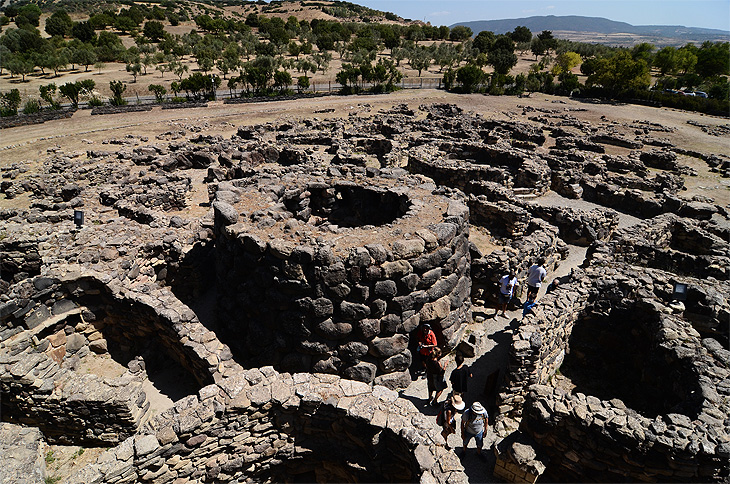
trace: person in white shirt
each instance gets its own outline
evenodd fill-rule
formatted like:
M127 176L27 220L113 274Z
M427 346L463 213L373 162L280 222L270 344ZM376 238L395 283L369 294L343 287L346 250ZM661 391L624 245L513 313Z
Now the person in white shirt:
M528 288L527 293L527 298L530 299L531 294L533 300L537 298L537 294L541 286L543 280L545 279L547 272L544 266L546 260L542 257L528 269L527 280L527 284Z
M501 316L506 317L506 309L514 293L514 288L518 283L514 269L501 278L499 282L500 287L498 297L498 306L496 315L501 307L502 312Z

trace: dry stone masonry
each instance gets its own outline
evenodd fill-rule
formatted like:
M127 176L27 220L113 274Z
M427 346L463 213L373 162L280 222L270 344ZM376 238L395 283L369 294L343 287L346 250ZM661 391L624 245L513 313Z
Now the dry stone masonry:
M578 117L579 107L540 108L525 106L488 117L466 112L454 104L400 105L378 111L366 102L349 107L347 116L294 119L230 128L229 123L173 121L155 137L131 135L91 142L75 152L53 145L40 158L0 166L0 192L10 208L0 208L0 481L47 482L44 454L48 445L109 447L96 461L63 478L69 483L348 482L464 483L491 477L468 475L455 453L447 448L434 421L396 393L411 384L418 326L430 322L443 349L473 353L476 340L472 303L494 305L495 283L510 269L523 280L528 267L541 256L552 272L582 245L587 257L522 320L514 320L504 334L511 338L506 375L497 385L494 476L511 482L560 481L716 482L729 478L730 310L728 208L705 196L684 194L686 179L698 173L697 158L719 177L728 175L726 154L702 153L675 146L672 129L646 120L588 122ZM74 211L84 211L84 225L74 227ZM627 212L644 220L627 227Z
M471 288L468 242L468 207L459 201L432 194L433 187L417 177L399 176L363 177L317 177L294 170L248 179L243 187L218 187L213 204L216 215L216 259L219 294L219 318L236 357L249 366L265 362L285 371L334 373L360 381L401 389L411 382L409 370L416 344L415 335L420 323L429 322L436 332L441 346L448 350L457 346L471 317L469 296ZM258 209L240 216L237 207L254 207Z

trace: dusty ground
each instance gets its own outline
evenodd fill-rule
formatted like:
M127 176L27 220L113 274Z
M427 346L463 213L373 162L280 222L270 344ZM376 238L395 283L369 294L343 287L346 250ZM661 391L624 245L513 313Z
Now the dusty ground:
M210 103L208 107L180 110L162 110L156 106L151 112L93 116L86 110L77 111L72 118L35 125L7 129L0 132L0 166L6 166L18 161L40 159L51 149L61 147L65 153L82 155L91 147L98 147L102 140L128 135L148 136L153 144L157 134L183 126L196 126L207 132L229 136L236 132L237 126L267 122L284 116L327 118L331 117L364 116L399 103L405 103L414 109L424 103L445 102L454 103L468 110L499 119L522 118L522 106L560 110L568 109L571 116L594 123L600 122L602 116L616 122L629 122L645 120L675 128L675 133L661 133L661 137L669 137L678 147L710 153L728 153L730 146L728 138L709 135L696 126L687 124L688 119L709 125L728 124L728 119L679 110L632 105L593 104L567 98L538 94L528 98L517 98L509 96L459 95L437 90L402 90L388 95L368 96L331 96L323 98L233 105L226 105L219 101ZM694 158L683 157L682 162L698 169L699 176L686 178L686 186L694 192L714 198L718 203L726 207L730 202L730 180L721 178L710 172L704 163ZM332 113L316 114L321 109L335 109ZM23 202L23 196L11 201L13 206ZM8 201L0 197L0 208L7 206Z

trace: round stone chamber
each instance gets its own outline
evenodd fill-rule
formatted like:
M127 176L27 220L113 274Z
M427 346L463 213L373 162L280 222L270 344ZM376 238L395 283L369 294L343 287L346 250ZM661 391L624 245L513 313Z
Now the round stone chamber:
M471 316L468 237L468 209L465 203L435 190L435 186L422 177L408 175L402 170L384 170L379 177L368 177L356 172L345 176L316 175L279 167L249 179L219 185L213 205L216 212L216 267L218 294L217 317L224 338L239 362L249 367L272 365L281 371L335 373L354 380L379 383L392 388L403 388L411 382L410 368L417 343L415 334L422 322L430 322L442 347L449 350L457 345Z

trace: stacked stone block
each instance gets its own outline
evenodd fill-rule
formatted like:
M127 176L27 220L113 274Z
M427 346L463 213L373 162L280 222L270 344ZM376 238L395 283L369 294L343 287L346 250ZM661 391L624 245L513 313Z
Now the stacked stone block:
M231 224L238 219L232 206L215 201L217 226L216 257L220 292L219 317L238 359L253 367L266 362L287 371L309 371L339 374L359 381L373 382L395 388L407 386L411 381L409 370L416 345L415 332L421 322L429 322L435 330L441 346L449 351L459 343L466 324L471 320L468 236L468 208L460 202L436 197L448 207L439 219L418 220L430 198L414 198L413 191L360 186L335 180L331 182L312 182L282 189L280 198L285 220L299 219L311 229L314 220L337 224L336 233L347 240L350 231L370 227L370 233L359 237L373 240L372 244L329 242L324 237L294 240L288 237L264 239L257 234L252 220ZM379 242L378 232L389 233L398 226L417 220L415 231L396 237L387 246Z
M77 272L68 266L55 277L39 277L25 281L13 288L11 303L15 310L4 314L1 321L3 334L12 335L0 343L0 385L7 398L2 398L3 412L19 422L40 427L51 442L109 445L134 434L147 417L150 405L142 388L139 367L133 359L141 350L167 354L169 361L176 361L201 385L223 380L238 369L229 350L219 342L214 334L202 327L193 313L166 290L147 287L137 292L106 286L102 275L89 272ZM111 354L123 364L130 360L130 371L118 378L106 378L76 372L80 359L89 354Z
M180 401L172 408L151 420L142 434L129 438L69 479L69 484L145 482L242 482L279 481L295 477L311 481L368 482L403 481L466 483L467 479L457 457L443 448L443 439L431 420L421 415L410 402L398 398L397 393L381 387L341 379L335 375L279 374L269 367L239 372L238 377L201 389L199 396L193 395Z

